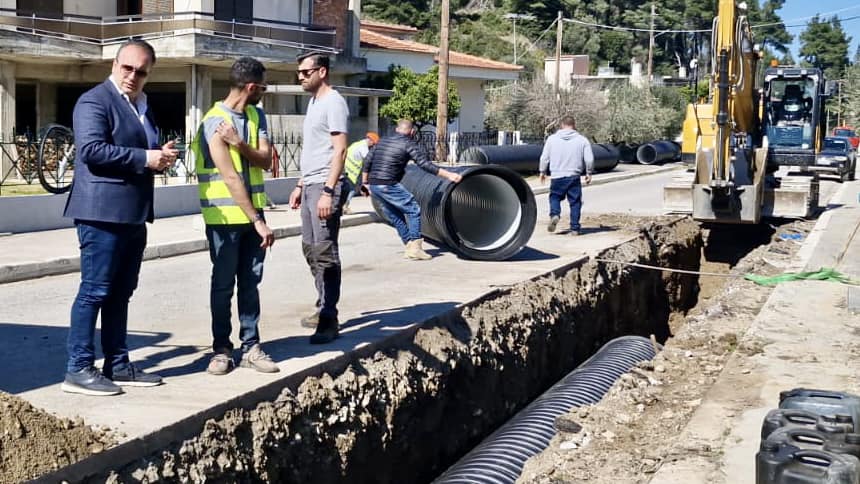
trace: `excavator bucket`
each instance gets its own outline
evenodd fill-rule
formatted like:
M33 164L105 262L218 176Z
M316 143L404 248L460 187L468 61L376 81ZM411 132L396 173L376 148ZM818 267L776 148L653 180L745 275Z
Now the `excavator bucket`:
M764 193L763 215L768 217L789 218L808 218L813 216L818 207L819 199L819 180L817 174L791 174L781 177L779 188L767 187Z
M675 175L668 184L663 187L663 207L666 212L673 213L684 213L691 214L693 211L693 203L692 190L695 177L695 173L692 169Z

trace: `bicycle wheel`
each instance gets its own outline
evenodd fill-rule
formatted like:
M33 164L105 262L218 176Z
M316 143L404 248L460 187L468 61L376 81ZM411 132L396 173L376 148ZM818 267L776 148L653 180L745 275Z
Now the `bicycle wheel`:
M45 129L39 145L38 160L38 175L41 185L50 193L59 194L67 192L71 187L74 170L75 149L73 132L67 127L57 124L50 124Z

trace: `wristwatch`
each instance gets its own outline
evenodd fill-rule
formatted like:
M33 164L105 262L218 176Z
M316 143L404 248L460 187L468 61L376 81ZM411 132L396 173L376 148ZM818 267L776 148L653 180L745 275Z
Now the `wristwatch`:
M324 186L322 190L325 193L329 195L334 195L334 189L328 186Z

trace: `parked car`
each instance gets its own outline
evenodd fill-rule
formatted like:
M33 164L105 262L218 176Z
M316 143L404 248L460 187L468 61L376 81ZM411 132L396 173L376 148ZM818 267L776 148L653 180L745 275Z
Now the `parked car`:
M847 126L840 126L833 129L833 136L849 138L852 146L856 151L860 146L860 136L857 135L856 131L853 127Z
M817 171L827 171L839 175L842 181L855 180L856 162L856 151L852 146L850 139L845 137L824 137L822 148L816 159L816 165L810 168Z

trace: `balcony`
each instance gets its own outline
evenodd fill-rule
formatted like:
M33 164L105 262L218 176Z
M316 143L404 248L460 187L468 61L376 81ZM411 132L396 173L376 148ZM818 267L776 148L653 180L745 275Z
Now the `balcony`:
M42 37L57 38L103 46L118 43L130 38L157 39L192 34L197 34L221 38L255 42L263 44L336 53L335 28L329 27L255 18L250 23L216 20L213 14L200 12L183 12L159 14L150 14L116 17L99 17L75 15L65 15L57 18L19 10L0 8L0 30L29 34Z

